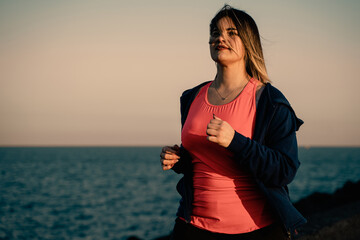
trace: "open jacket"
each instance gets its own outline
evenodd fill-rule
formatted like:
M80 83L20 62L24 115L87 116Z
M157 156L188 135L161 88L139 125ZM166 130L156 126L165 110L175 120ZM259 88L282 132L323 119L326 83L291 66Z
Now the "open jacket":
M292 204L289 197L287 185L292 181L300 164L298 160L298 149L296 137L296 132L303 123L295 114L289 103L281 92L269 83L263 88L257 107L254 131L252 139L245 137L236 131L232 143L226 148L234 154L234 160L250 170L260 188L265 194L276 215L283 224L289 234L294 232L295 228L307 222L306 219L300 214ZM184 147L181 146L180 158L173 168L175 172L184 174L177 185L177 189L182 197L177 215L189 222L192 210L193 192L193 186L192 179L193 175L191 157ZM184 92L180 98L181 106L181 120L182 126L184 126L191 104L198 93L200 88L209 82L205 82L197 86Z

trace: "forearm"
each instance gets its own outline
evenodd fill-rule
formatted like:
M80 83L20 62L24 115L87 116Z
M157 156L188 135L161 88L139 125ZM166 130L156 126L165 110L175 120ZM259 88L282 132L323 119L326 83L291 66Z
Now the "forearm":
M295 133L278 142L273 148L259 143L236 132L233 140L229 146L228 149L234 153L234 157L240 164L248 166L251 172L266 185L283 186L289 184L293 179L300 164L297 157L297 146Z
M174 170L177 174L183 173L188 170L189 166L190 163L191 165L191 157L188 151L181 145L180 148L180 158L178 162L173 166L172 170Z

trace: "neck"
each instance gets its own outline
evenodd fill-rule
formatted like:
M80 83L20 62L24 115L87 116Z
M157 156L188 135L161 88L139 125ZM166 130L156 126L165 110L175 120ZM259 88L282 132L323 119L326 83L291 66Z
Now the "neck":
M250 77L247 73L245 67L245 66L238 64L240 65L231 65L225 66L218 64L217 65L217 74L215 79L215 83L217 87L222 87L227 89L231 89L238 88L238 87L246 85Z

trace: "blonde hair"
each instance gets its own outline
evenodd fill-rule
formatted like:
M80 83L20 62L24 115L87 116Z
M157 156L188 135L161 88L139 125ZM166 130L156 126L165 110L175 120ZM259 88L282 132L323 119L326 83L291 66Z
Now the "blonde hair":
M239 36L242 41L245 48L245 56L246 70L249 75L257 79L265 84L271 81L270 80L267 73L259 32L256 24L252 17L243 11L235 9L230 6L226 4L215 16L211 21L210 26L210 34L217 28L217 24L220 19L224 17L227 17L231 19L235 25Z

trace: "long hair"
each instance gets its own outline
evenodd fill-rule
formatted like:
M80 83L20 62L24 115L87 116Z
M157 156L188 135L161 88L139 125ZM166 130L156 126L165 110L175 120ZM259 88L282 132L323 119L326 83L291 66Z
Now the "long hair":
M224 17L228 17L232 20L236 27L239 36L242 41L245 48L245 58L246 70L249 75L257 79L263 83L270 82L267 72L264 59L263 52L261 44L260 35L256 24L252 17L243 11L233 8L226 4L215 16L210 23L210 34L217 29L217 24L220 19Z

